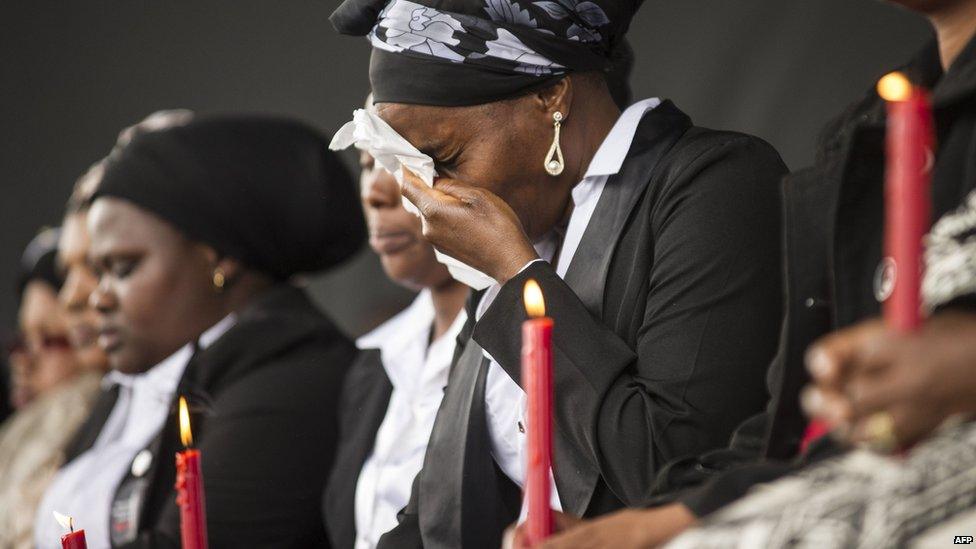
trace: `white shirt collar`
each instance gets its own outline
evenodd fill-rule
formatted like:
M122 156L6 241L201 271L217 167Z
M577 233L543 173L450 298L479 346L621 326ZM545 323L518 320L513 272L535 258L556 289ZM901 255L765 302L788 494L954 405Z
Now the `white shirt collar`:
M618 173L629 151L634 136L641 120L646 113L660 105L661 101L659 98L649 98L633 104L622 113L596 152L589 165L584 178L613 175Z
M428 343L435 316L433 302L429 290L423 289L409 306L370 332L357 339L356 344L359 349L379 349L382 363L394 387L402 387L406 379L413 379L417 377L416 365L399 358L421 348L420 360L428 348ZM446 337L453 340L466 320L466 312L462 309L454 320L450 328L438 341L431 344L429 348L434 348L438 342Z
M359 349L379 349L383 352L394 353L411 342L416 340L421 334L429 333L434 319L434 310L431 296L429 290L424 289L415 298L408 307L398 313L371 331L356 340L356 344Z

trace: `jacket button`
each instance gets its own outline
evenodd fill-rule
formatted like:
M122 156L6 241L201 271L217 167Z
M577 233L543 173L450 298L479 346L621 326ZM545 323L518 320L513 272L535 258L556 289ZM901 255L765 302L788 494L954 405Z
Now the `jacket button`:
M876 269L874 280L874 295L877 301L881 303L888 299L892 293L895 286L897 275L897 267L892 257L885 257L879 263Z
M149 469L152 463L153 457L151 451L147 449L142 449L135 457L131 466L131 472L134 477L143 477Z

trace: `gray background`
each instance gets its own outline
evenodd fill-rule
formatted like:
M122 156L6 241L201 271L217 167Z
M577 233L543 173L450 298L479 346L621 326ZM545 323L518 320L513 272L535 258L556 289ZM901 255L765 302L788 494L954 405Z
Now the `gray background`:
M369 48L364 40L336 35L326 19L337 1L197 0L190 2L5 0L0 10L0 181L4 191L0 197L0 333L12 326L15 314L14 278L21 249L41 225L58 224L65 198L75 178L110 148L119 129L160 108L186 107L200 112L262 111L297 115L330 132L347 120L366 92ZM889 69L905 61L929 35L928 26L916 16L873 0L648 0L632 24L630 36L637 58L632 82L636 98L659 96L671 98L700 125L755 133L776 146L792 169L801 167L812 159L814 140L821 126ZM385 280L374 257L365 250L351 265L312 281L316 297L350 333L359 334L404 304L411 297Z

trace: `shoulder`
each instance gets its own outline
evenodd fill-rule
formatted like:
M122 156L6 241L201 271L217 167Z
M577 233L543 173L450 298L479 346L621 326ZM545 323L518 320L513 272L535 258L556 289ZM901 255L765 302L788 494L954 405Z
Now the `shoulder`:
M348 372L345 379L341 397L343 411L359 409L362 403L372 399L373 395L386 395L387 400L393 388L392 384L383 366L381 358L380 351L373 349L360 350Z
M357 351L352 341L329 323L313 331L296 330L294 339L277 348L254 349L255 354L242 354L226 366L228 373L210 386L209 391L217 408L223 413L251 411L287 411L316 413L336 408L343 382L356 356Z
M777 151L767 142L757 137L737 132L714 130L692 126L675 144L664 159L655 179L660 182L651 186L656 194L657 211L667 212L690 197L694 198L696 203L709 202L727 209L732 205L737 209L747 207L745 203L761 202L764 208L779 208L780 182L788 171Z
M779 154L771 144L761 138L740 132L715 130L693 125L675 145L668 155L671 164L675 169L701 168L717 164L743 164L752 165L757 169L771 170L782 174L786 173L787 169Z

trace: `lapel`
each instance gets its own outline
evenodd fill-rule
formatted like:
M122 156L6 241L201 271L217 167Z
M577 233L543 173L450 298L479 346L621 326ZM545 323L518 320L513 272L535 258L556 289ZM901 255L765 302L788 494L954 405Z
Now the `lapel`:
M361 352L355 366L350 370L349 377L344 386L342 421L340 428L340 442L327 489L326 514L329 535L336 547L353 547L356 538L355 521L355 493L362 467L372 452L377 432L386 414L393 387L382 365L379 349L366 349Z
M313 338L332 339L341 336L336 327L318 311L301 289L283 283L257 297L239 313L236 324L209 347L195 353L188 363L170 406L168 417L159 433L140 454L148 454L151 460L146 468L133 466L116 491L113 503L113 547L132 541L138 533L153 524L165 508L173 504L172 493L175 480L175 453L182 449L177 418L177 406L179 395L187 398L195 442L205 437L208 419L216 414L212 397L221 389L287 350ZM121 513L115 518L116 509Z
M655 109L645 114L639 125L627 156L619 172L609 178L568 268L564 279L594 317L602 319L605 291L612 260L622 234L635 208L652 180L660 179L658 168L662 160L691 125L690 119L669 101L665 101ZM554 475L561 503L565 511L581 516L586 512L600 472L555 430L554 435Z
M631 147L619 172L609 178L568 268L564 279L594 316L602 319L604 292L613 254L628 219L646 189L659 162L691 125L690 119L669 100L644 115L636 131Z
M118 398L119 392L119 387L115 385L110 388L102 390L94 405L88 417L66 447L65 452L65 464L70 462L93 446L112 411Z
M487 441L484 408L485 377L487 366L482 347L469 337L452 370L446 391L434 423L419 480L420 526L425 547L434 548L455 548L464 546L462 535L467 539L480 524L493 521L489 515L473 512L480 502L490 500L489 493L471 494L471 488L483 491L489 488L481 480L483 471L492 467L492 459ZM462 516L476 519L462 527ZM474 480L478 486L469 485Z

